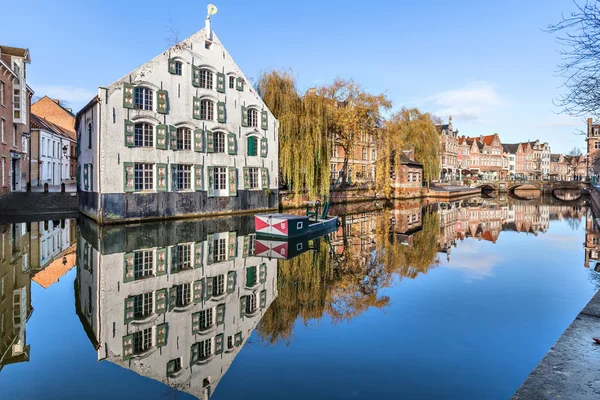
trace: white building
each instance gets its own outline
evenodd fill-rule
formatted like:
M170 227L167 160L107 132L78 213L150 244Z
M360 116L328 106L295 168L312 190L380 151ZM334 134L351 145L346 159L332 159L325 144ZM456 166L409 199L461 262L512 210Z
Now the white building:
M75 125L79 140L78 171L80 211L100 223L106 222L225 212L239 210L272 209L278 207L278 123L212 30L208 19L206 27L105 88L99 88L97 96L77 114Z
M277 260L254 256L254 234L230 229L249 229L251 216L221 219L145 224L143 226L105 227L86 221L80 227L77 256L77 277L75 285L76 308L85 329L97 350L98 360L107 360L142 375L187 392L199 398L208 399L277 294ZM143 234L143 242L135 244Z
M68 133L58 126L45 119L31 113L31 135L37 139L32 142L40 146L36 149L32 149L32 169L38 169L32 173L32 186L42 185L46 183L50 185L59 185L63 182L70 181L72 178L70 172L70 156L72 148L76 146L76 141L71 138Z

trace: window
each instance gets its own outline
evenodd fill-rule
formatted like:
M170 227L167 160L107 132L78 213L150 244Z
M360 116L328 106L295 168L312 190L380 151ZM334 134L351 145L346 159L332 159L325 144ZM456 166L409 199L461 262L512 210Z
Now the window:
M213 280L213 296L217 297L223 295L225 292L225 275L222 275L224 274L216 276Z
M152 314L153 310L153 292L149 292L138 295L134 297L134 315L136 319L142 319Z
M247 110L248 120L248 126L251 127L257 127L258 125L258 112L256 109L252 109L252 108Z
M148 328L133 334L134 353L138 354L147 351L151 347L152 343L152 328Z
M200 70L200 87L202 88L209 89L213 89L213 74L211 71L207 70Z
M177 131L177 149L180 150L190 150L191 148L191 130L187 128L178 128Z
M177 293L176 298L176 306L179 307L184 307L191 303L190 288L190 284L188 283L189 284L185 284L177 285L176 288Z
M139 123L135 124L134 135L134 145L140 147L154 147L153 134L153 125L146 123Z
M153 106L153 92L151 89L143 87L135 87L134 90L134 108L142 110L152 110Z
M20 112L21 106L21 89L14 89L13 92L13 102L14 118L16 119L20 119L21 117L21 110Z
M216 153L224 153L225 151L225 139L226 141L225 134L222 132L213 132L213 152Z
M199 358L200 360L204 360L210 357L212 353L212 339L208 339L199 343Z
M174 169L173 174L174 186L173 184L175 190L189 190L191 187L191 165L173 165L172 168Z
M376 157L375 149L372 149L371 152L371 160L374 161L375 161Z
M214 262L218 262L226 260L227 255L226 250L226 239L224 238L216 238L218 239L214 239Z
M136 163L134 167L134 182L135 190L153 190L153 164Z
M256 310L257 309L256 304L256 293L252 293L251 295L247 296L246 310L246 314L253 314Z
M203 120L213 120L214 118L214 103L209 100L205 99L200 101L200 119Z
M247 287L251 287L255 286L257 281L256 278L256 266L251 266L246 268L246 285Z
M230 89L234 89L235 87L235 77L233 76L229 76L229 87Z
M256 156L258 151L258 138L255 136L250 136L247 138L248 152L248 156Z
M210 309L204 310L199 313L200 321L200 330L206 330L210 328L213 324L213 310L211 307Z
M225 190L226 188L227 176L227 168L225 167L214 167L214 189L217 190Z
M171 376L175 375L176 374L183 369L182 368L181 358L175 358L177 359L170 360L167 364L167 373Z
M178 61L175 61L174 66L174 74L177 75L181 76L182 74L183 65L182 62Z
M1 181L2 187L4 187L6 186L5 177L5 158L2 158L0 161L1 161L0 170L1 177Z
M600 142L595 142L594 144L594 148L596 149L600 149Z
M362 160L367 160L367 148L364 148L363 146L362 151Z
M181 244L177 246L176 252L177 256L177 264L172 267L176 270L174 271L179 271L193 268L192 267L191 260L191 244Z
M2 143L5 143L5 119L1 118L3 119L0 119L0 139Z
M248 169L249 171L249 180L250 188L253 189L259 188L259 168L252 167Z
M230 350L234 348L234 340L233 336L228 336L227 341L227 349Z
M134 254L134 279L140 279L149 276L153 276L153 251L141 251Z
M88 138L88 149L91 149L92 147L92 126L91 122L87 124Z
M0 105L5 105L5 83L1 81L0 82Z

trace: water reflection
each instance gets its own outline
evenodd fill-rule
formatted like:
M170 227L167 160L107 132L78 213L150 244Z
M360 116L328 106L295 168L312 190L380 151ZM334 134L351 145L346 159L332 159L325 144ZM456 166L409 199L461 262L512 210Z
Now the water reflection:
M0 372L6 365L29 361L30 349L26 339L26 324L33 312L31 301L31 281L33 280L45 288L56 282L66 271L74 266L74 255L70 262L61 262L75 252L74 243L76 231L70 228L76 222L72 220L57 220L27 223L0 224Z

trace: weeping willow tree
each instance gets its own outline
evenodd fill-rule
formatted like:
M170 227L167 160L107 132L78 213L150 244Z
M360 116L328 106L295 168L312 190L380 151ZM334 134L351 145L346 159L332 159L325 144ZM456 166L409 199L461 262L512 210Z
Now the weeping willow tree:
M414 146L416 161L422 164L424 169L423 176L428 183L439 175L440 170L439 153L439 135L431 114L421 112L416 108L403 108L398 112L393 114L389 120L385 122L384 131L378 141L378 157L376 161L376 189L387 196L391 194L389 177L392 166L392 161L396 169L400 164L400 156L402 151Z
M257 84L257 91L269 109L278 120L279 126L279 165L281 177L291 191L305 191L311 198L329 193L329 179L330 173L329 152L327 128L328 123L327 112L323 97L310 92L300 96L296 86L296 82L290 71L271 71L261 74Z

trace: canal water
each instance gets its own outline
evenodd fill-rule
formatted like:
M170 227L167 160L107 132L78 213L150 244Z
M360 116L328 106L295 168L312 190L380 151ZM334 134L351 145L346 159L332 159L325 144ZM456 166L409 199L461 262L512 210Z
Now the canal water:
M507 399L511 396L600 286L596 263L600 258L600 234L584 198L566 202L553 199L518 200L474 198L450 203L395 202L386 206L376 203L348 205L331 210L342 216L340 229L320 239L285 242L264 241L254 237L252 217L194 220L110 227L100 227L84 218L0 225L0 399L285 399Z

